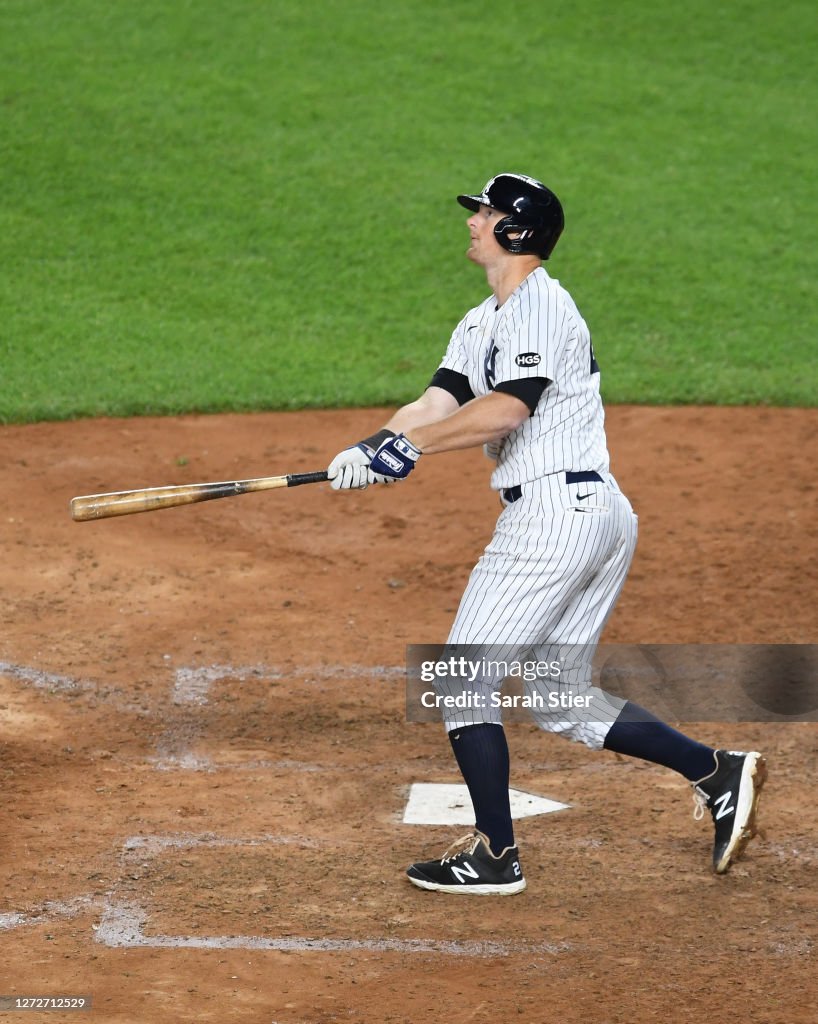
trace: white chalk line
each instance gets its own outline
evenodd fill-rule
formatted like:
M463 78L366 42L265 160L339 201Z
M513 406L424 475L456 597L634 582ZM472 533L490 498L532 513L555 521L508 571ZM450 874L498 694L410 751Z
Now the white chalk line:
M162 718L167 727L156 739L153 754L146 759L156 770L201 772L269 770L276 769L317 772L327 770L324 766L297 761L258 759L245 762L214 762L206 756L194 752L193 747L204 731L204 720L214 684L226 681L243 683L249 680L277 682L291 677L299 685L314 685L336 680L373 678L391 682L404 677L406 671L403 666L326 664L302 667L296 671L262 664L239 666L217 663L201 666L184 666L174 669L169 694L170 708L163 699L150 707L130 701L122 688L110 688L93 681L0 661L0 673L41 692L61 696L82 695L113 706L118 710L150 718ZM175 721L173 709L180 709Z
M121 711L149 717L155 713L152 709L148 709L127 699L122 689L105 687L95 682L2 661L0 661L0 675L4 675L41 692L58 695L73 696L79 695L90 696L101 702L111 704Z
M440 954L471 957L502 957L522 953L542 953L555 954L570 951L569 944L529 943L508 943L493 941L455 941L424 939L372 938L363 939L302 937L226 936L145 935L143 931L147 916L142 908L132 903L112 903L105 908L95 934L95 941L111 948L165 948L236 949L260 951L311 952L348 952L353 951Z
M192 747L203 732L203 720L199 717L179 722L168 721L166 730L157 738L154 755L147 760L158 770L206 772L259 770L264 768L285 767L283 763L260 760L252 762L215 763L207 757L193 752ZM199 667L181 667L176 669L170 695L171 704L176 707L203 708L209 703L212 686L225 680L242 682L249 678L261 681L278 681L286 677L285 670L258 665L237 667L223 664L213 664ZM324 665L301 669L297 674L298 680L310 683L341 678L366 678L377 677L394 679L405 674L405 668L398 666L364 666L355 665ZM311 771L323 770L314 765L298 765L291 761L290 770Z
M285 759L274 760L260 759L248 761L222 761L216 762L200 755L195 755L189 752L151 756L146 760L158 771L177 771L181 770L199 772L214 773L222 771L233 772L281 770L293 773L318 773L328 771L342 771L346 774L355 771L372 772L374 765L352 766L341 768L337 765L328 765Z
M234 667L229 665L212 664L207 666L191 667L185 666L175 669L173 685L171 691L171 703L175 705L187 705L202 706L208 703L209 695L212 684L228 678L242 683L251 678L267 681L275 681L283 677L277 669L266 668L262 665Z
M146 856L156 856L168 849L192 849L196 847L255 847L281 845L296 845L308 848L318 848L319 844L309 837L300 835L288 835L266 834L253 838L240 838L219 836L214 833L172 833L174 834L138 835L132 836L124 841L121 853L124 860L133 854L142 852Z
M213 664L204 666L183 666L174 670L170 699L172 704L200 706L208 704L208 696L213 683L228 680L244 682L250 679L275 682L289 678L297 681L300 685L342 678L362 679L372 677L391 680L405 676L406 670L401 666L326 665L304 666L296 670L261 665L239 666ZM0 660L0 673L38 690L58 695L89 694L101 700L111 702L125 710L155 716L160 711L159 704L153 709L125 701L125 691L121 687L109 688L97 682Z
M213 833L196 834L188 833L174 833L161 835L131 836L123 843L119 856L120 867L132 869L134 863L158 855L168 849L184 850L199 847L251 847L295 845L309 849L319 848L319 843L308 836L266 834L253 838L241 838L221 837ZM103 914L110 905L110 895L103 897L98 895L84 894L65 901L47 900L33 911L0 913L0 932L41 925L57 920L73 918L85 912L97 910Z
M27 913L16 912L0 914L0 931L10 931L17 928L37 926L58 919L69 919L89 910L97 909L106 905L96 896L82 895L66 901L45 901L38 910Z
M119 856L120 867L131 869L135 861L141 861L171 849L184 850L199 847L250 847L295 845L309 849L319 848L319 842L307 836L266 834L253 838L240 838L222 837L212 833L197 834L187 833L174 833L161 835L135 835L126 839L122 846ZM0 913L0 932L41 925L57 919L68 919L90 910L96 910L102 913L110 906L110 896L81 895L65 901L46 900L34 911Z
M147 911L136 902L119 898L115 887L104 900L99 924L94 929L95 941L111 948L172 948L241 949L261 951L320 952L359 951L417 953L442 953L454 956L497 957L520 953L558 953L569 950L568 944L504 942L489 940L450 941L418 938L370 937L363 939L298 936L241 936L145 935L144 928L149 919ZM264 835L248 838L223 836L212 833L171 833L150 835L134 835L125 839L120 852L120 864L123 870L132 870L136 861L147 867L150 858L161 856L167 850L189 850L199 848L234 848L290 845L310 849L320 848L319 842L310 837L298 834Z
M237 667L221 664L212 664L198 667L183 666L175 669L170 694L171 705L175 707L194 708L203 708L208 705L213 685L227 679L242 682L249 678L265 681L276 681L282 676L275 670L267 670L261 665ZM209 758L192 752L191 748L203 731L201 719L188 716L181 720L174 721L172 713L167 719L167 727L156 740L155 754L147 759L158 771L176 771L213 772L226 769L223 765L215 766Z
M0 914L0 932L39 926L53 921L70 919L91 911L99 912L99 923L92 925L94 941L109 948L228 949L306 953L363 952L438 955L479 958L498 958L521 954L541 954L556 955L575 951L577 947L567 942L556 943L485 940L441 940L425 938L369 937L359 939L306 936L210 935L146 935L144 930L150 915L139 903L119 898L115 887L106 896L82 895L66 901L47 901L37 910L27 913L15 912ZM185 850L199 847L212 848L263 847L273 845L295 845L313 849L321 846L315 839L301 835L264 835L243 838L218 835L214 833L173 833L129 836L122 844L119 857L122 869L132 869L134 861L159 856L167 850ZM798 958L811 956L814 949L812 938L794 934L770 941L767 952L779 957Z

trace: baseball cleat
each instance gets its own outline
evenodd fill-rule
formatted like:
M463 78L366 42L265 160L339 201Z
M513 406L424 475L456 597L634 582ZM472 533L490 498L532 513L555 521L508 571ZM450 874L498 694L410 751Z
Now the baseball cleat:
M510 895L524 890L527 886L521 869L517 847L506 847L498 857L491 852L487 837L479 831L474 831L462 837L451 845L440 860L417 863L406 869L410 883L420 888L434 891L478 895Z
M694 814L695 820L701 820L706 809L710 811L715 827L715 842L713 856L714 871L718 874L725 873L734 861L740 857L748 843L756 833L757 810L761 789L767 777L766 760L760 753L718 750L714 752L716 767L712 773L692 784L696 808Z

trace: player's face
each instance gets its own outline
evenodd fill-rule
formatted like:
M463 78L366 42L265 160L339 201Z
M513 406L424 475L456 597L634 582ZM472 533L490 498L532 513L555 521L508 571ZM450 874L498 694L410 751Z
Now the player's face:
M494 227L506 214L486 206L482 206L466 220L470 235L470 246L466 254L469 259L482 266L492 261L505 252L499 244L494 234Z

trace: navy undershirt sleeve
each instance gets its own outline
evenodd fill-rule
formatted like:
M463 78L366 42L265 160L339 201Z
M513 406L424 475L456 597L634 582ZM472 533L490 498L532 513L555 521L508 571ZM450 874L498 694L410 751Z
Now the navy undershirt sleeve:
M526 404L532 415L545 389L549 382L548 378L538 377L518 379L500 382L495 385L494 390L512 395Z
M434 375L428 386L433 386L441 388L452 394L461 406L475 397L471 389L467 376L447 368L439 368Z

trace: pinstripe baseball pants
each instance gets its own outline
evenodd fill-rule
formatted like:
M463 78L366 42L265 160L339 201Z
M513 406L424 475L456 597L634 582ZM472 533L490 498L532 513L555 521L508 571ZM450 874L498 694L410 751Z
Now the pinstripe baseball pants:
M541 663L561 662L560 679L543 678L525 683L528 695L540 694L539 707L529 712L540 727L599 749L625 702L591 685L591 663L598 640L627 576L637 539L637 517L612 476L603 472L595 482L568 483L564 472L521 485L500 514L491 540L471 574L447 641L447 649L478 651L486 661L528 658ZM447 730L483 722L502 722L502 707L492 707L486 696L498 691L505 677L502 672L487 672L467 686L480 695L477 705L443 711ZM581 708L553 707L548 695L567 691L575 696L584 695ZM441 680L438 692L463 692L463 680Z

